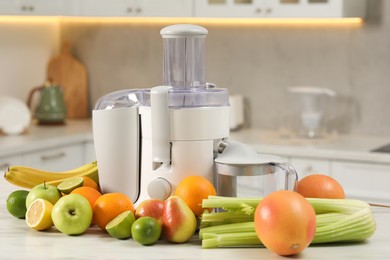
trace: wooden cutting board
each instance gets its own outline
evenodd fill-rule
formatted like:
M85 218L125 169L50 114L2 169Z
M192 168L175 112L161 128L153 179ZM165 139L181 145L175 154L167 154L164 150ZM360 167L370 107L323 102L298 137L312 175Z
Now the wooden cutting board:
M47 71L48 80L54 83L58 83L63 88L64 98L67 110L67 118L72 119L88 118L90 116L88 102L88 86L87 71L85 67L82 63L72 56L69 43L64 42L60 54L49 61Z

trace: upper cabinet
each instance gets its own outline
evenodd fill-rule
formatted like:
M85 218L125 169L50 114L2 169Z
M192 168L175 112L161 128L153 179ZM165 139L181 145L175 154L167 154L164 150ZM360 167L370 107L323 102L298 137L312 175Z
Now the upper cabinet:
M202 17L239 17L246 18L250 17L255 18L330 18L353 17L364 17L366 6L366 0L196 0L194 2L195 12L195 16Z
M71 15L75 11L74 6L74 2L70 1L58 0L0 0L0 14L5 15Z
M176 17L180 16L184 17L188 17L192 16L192 0L82 0L80 3L80 14L83 16L130 16L153 17Z
M364 17L366 6L366 0L0 0L0 15L53 15L76 16L95 16L118 17L133 17L137 16L144 17L223 17L232 18L236 17L249 18L319 18Z

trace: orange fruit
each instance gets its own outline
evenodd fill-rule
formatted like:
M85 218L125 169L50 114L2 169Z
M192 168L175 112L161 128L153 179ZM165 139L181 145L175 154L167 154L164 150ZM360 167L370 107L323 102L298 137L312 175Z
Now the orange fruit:
M84 197L85 197L90 203L92 210L96 200L102 195L99 191L95 189L90 187L86 187L82 186L75 189L70 193L73 194L78 194Z
M322 174L313 174L305 177L298 181L297 192L303 196L309 198L317 198L338 199L345 199L345 193L341 185L336 180L329 176Z
M127 195L120 193L106 193L99 197L95 202L93 209L93 221L103 230L105 230L106 225L113 219L120 214L125 211L130 210L134 215L134 206L131 200Z
M83 187L90 187L95 189L99 191L100 190L98 184L91 178L86 176L82 176L83 180L84 178Z
M70 193L73 194L78 194L82 196L87 199L90 205L91 205L91 209L93 209L93 207L97 199L102 195L99 191L95 189L90 187L86 187L82 186L75 189ZM94 219L92 220L92 224L95 224Z
M316 229L316 214L311 204L302 196L298 193L286 190L274 192L268 195L260 202L256 208L254 219L256 233L261 242L271 251L279 255L286 256L297 254L309 246L314 237Z
M216 192L215 188L209 180L204 177L200 176L188 176L183 179L178 185L175 191L175 195L183 199L184 201L189 207L197 217L201 215L204 210L212 210L210 209L202 209L202 200L208 198L208 196L215 196Z

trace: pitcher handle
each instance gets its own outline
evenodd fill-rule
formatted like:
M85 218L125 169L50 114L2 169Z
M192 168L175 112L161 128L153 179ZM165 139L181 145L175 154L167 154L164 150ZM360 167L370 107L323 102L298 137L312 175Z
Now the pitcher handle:
M295 169L291 164L285 162L283 163L269 163L272 165L282 170L285 174L285 185L284 189L287 190L291 190L296 191L297 187L298 179L298 175Z

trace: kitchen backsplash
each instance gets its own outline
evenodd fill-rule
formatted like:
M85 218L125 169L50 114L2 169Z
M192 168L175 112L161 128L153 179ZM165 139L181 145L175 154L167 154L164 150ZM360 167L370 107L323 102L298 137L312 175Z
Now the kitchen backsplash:
M244 94L248 110L249 122L252 127L277 129L291 125L292 112L286 87L306 85L324 87L335 90L338 96L331 105L333 115L328 118L329 126L340 132L348 132L372 134L390 134L390 73L390 1L368 1L368 18L361 27L349 26L300 25L296 26L234 25L205 25L210 32L206 42L207 72L206 79L220 87L228 88L231 94ZM109 92L126 88L144 88L162 84L162 41L158 31L167 24L127 23L90 23L65 21L61 23L61 39L70 41L73 54L85 64L88 69L91 105L95 103L99 97Z
M10 19L11 20L0 20L0 95L9 95L17 97L23 100L27 100L29 90L38 85L43 83L46 76L46 66L49 58L58 52L59 40L59 24L56 22L40 21L21 22Z

